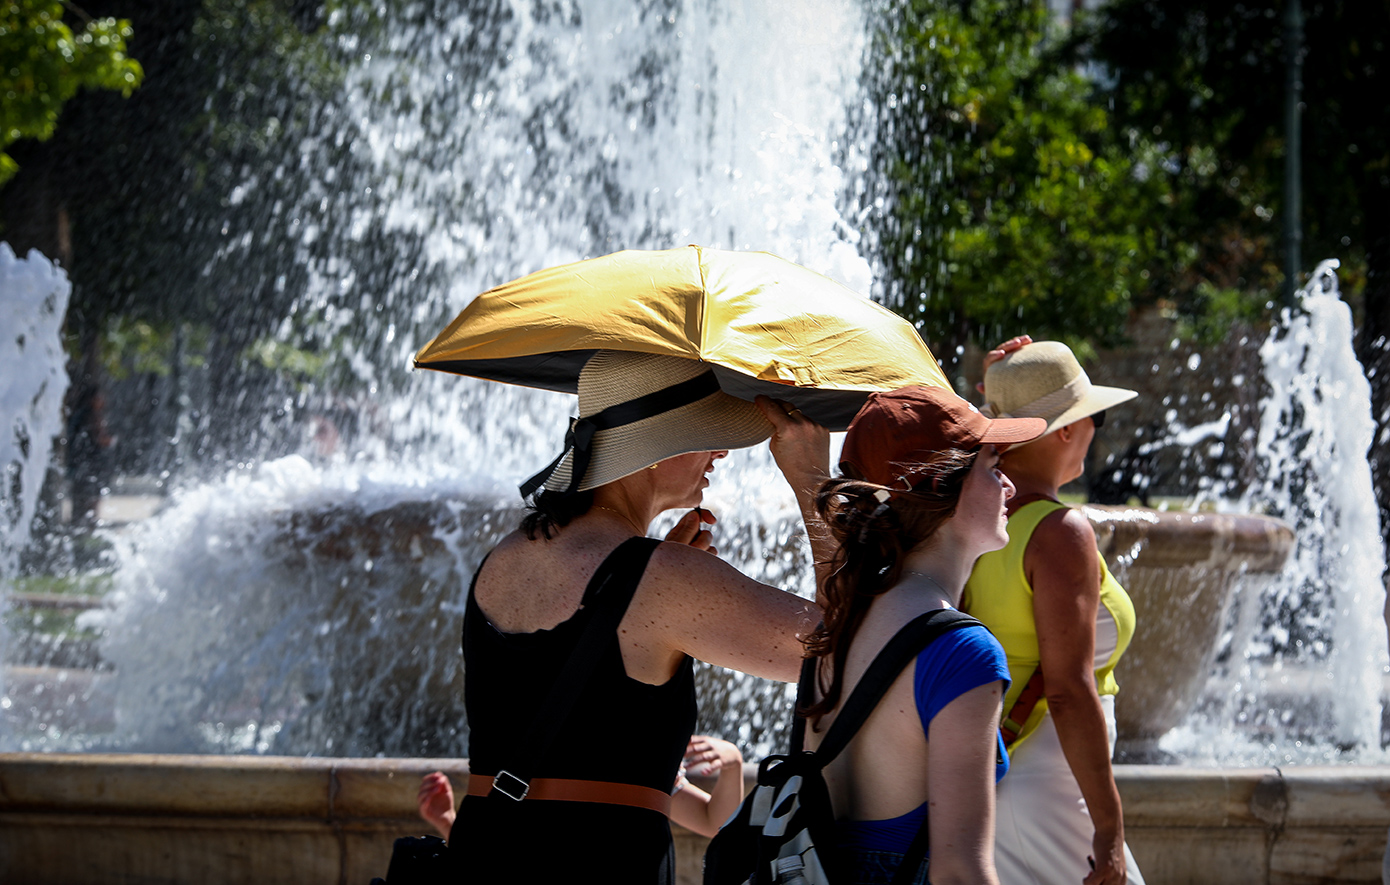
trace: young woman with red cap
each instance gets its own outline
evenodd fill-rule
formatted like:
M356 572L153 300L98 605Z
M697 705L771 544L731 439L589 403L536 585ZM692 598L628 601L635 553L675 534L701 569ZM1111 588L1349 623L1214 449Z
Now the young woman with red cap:
M916 387L872 395L847 432L841 460L842 477L825 482L817 498L818 510L838 543L823 591L824 624L806 643L818 658L817 700L808 710L807 749L817 747L871 662L900 629L929 611L955 608L975 558L1006 543L1005 504L1014 488L998 469L999 448L1035 438L1044 428L1039 420L989 420L950 390ZM927 827L930 858L895 881L925 882L929 865L931 883L997 883L992 857L994 784L1007 768L996 728L1008 675L1003 651L984 627L968 626L938 636L904 669L844 751L826 767L825 774L837 820L835 853L857 885L891 883L918 831Z

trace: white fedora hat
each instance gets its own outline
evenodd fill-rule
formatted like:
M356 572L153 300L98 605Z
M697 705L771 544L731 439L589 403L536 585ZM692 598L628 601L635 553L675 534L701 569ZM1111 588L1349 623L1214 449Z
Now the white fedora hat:
M1042 418L1048 422L1043 436L1069 424L1138 397L1136 390L1093 385L1068 346L1056 341L1032 342L1010 353L986 369L984 380L985 413L993 417L1023 418L1030 417Z
M586 363L578 379L579 417L572 422L561 457L521 486L524 499L543 486L548 491L585 491L609 483L670 457L693 452L732 449L755 445L771 437L774 428L754 404L722 392L709 363L666 355L600 350Z

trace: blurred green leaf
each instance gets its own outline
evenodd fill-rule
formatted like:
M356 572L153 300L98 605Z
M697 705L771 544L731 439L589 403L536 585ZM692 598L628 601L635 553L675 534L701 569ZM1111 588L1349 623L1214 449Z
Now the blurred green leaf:
M0 0L0 187L14 175L18 167L4 150L21 138L48 139L55 131L63 105L81 89L113 90L128 97L144 77L140 64L126 55L126 41L133 33L130 23L124 19L86 17L76 32L63 20L69 6L57 0Z

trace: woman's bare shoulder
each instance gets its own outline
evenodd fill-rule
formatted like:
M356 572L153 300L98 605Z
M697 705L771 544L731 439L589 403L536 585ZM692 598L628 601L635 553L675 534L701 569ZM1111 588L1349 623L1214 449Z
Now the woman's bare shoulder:
M670 579L703 583L711 580L735 578L751 581L734 567L715 554L686 545L672 542L661 542L654 550L649 568Z
M1036 527L1029 543L1030 549L1036 544L1053 556L1096 550L1097 541L1093 527L1083 510L1073 507L1063 507L1043 518Z

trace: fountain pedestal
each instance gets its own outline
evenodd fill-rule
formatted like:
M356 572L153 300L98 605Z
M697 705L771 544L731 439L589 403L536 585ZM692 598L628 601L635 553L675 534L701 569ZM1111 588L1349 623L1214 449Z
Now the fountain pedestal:
M1285 523L1267 516L1159 511L1144 508L1086 506L1085 510L1095 529L1101 552L1117 579L1126 587L1136 609L1137 631L1115 674L1121 688L1116 700L1117 759L1130 762L1163 761L1156 742L1190 712L1210 673L1230 604L1237 591L1256 595L1280 572L1293 547L1294 535Z

